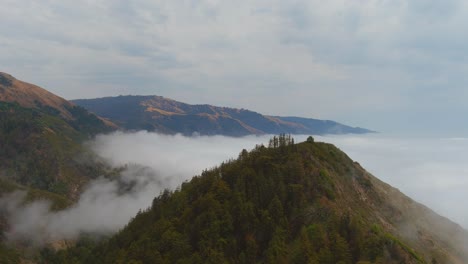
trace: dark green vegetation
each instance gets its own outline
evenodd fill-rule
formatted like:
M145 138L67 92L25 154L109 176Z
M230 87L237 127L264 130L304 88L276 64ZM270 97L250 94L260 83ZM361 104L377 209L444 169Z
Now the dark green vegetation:
M73 202L65 196L50 192L30 187L26 187L4 178L0 178L0 195L2 195L16 191L19 197L24 199L22 203L23 205L33 201L46 200L51 202L51 210L56 211L64 209L73 204ZM0 210L0 264L9 264L22 263L26 259L30 259L32 255L38 256L37 250L27 246L28 242L13 244L11 243L5 243L6 237L5 231L8 230L8 223L2 210Z
M80 108L70 109L76 114L77 118L72 120L66 120L55 114L50 109L46 110L20 107L17 103L0 102L0 168L1 176L20 184L65 195L71 197L78 195L76 187L81 186L90 175L99 175L100 171L93 171L98 168L91 157L92 153L86 151L80 144L98 131L106 131L98 126L93 127L93 123L99 123L99 119Z
M132 130L143 130L156 131L164 133L181 133L187 135L198 133L204 135L217 135L240 136L254 134L278 134L282 133L301 134L342 134L351 133L360 134L373 132L366 129L350 127L333 121L291 117L280 117L266 116L249 110L220 107L208 105L191 105L158 96L118 96L93 99L74 100L73 102L101 116L109 119L122 127Z
M72 199L77 197L81 187L89 178L102 174L102 164L96 164L94 155L82 146L82 143L98 133L110 132L114 129L110 124L79 106L74 105L67 101L37 86L20 81L5 73L0 73L0 177L20 185L48 191L62 195Z
M82 143L98 133L108 132L114 129L109 123L90 113L82 107L74 105L63 99L39 87L18 80L8 74L0 73L0 195L17 191L22 191L25 195L25 203L35 200L45 199L52 202L52 210L59 210L71 205L80 193L81 187L91 179L109 173L110 169L97 159L93 153L85 148ZM0 263L17 263L24 252L21 246L14 249L3 244L5 230L8 228L4 213L0 211Z
M97 244L92 240L84 239L75 246L64 251L43 250L44 263L318 263L322 264L333 263L466 263L467 259L454 233L464 238L468 237L464 230L447 220L440 217L369 174L333 145L314 142L313 137L300 144L294 144L291 138L285 135L272 139L268 147L258 146L250 152L243 150L238 158L207 171L185 183L175 192L166 191L156 198L150 208L138 214L125 228L112 238ZM452 240L444 240L449 235ZM442 231L445 236L439 236ZM412 223L405 223L411 219Z

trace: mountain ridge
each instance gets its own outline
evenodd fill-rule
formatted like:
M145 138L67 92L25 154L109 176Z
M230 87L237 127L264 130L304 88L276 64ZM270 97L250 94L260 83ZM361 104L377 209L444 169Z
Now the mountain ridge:
M72 114L67 109L74 105L63 98L56 95L36 85L21 81L6 73L0 72L0 101L11 102L16 102L23 107L32 108L40 108L44 106L48 106L54 108L59 111L61 116L67 119L72 119Z
M341 134L352 133L361 134L375 132L370 130L357 127L352 127L338 123L334 121L295 117L287 117L263 115L253 111L245 109L215 106L207 104L197 104L193 105L160 96L122 95L121 96L90 99L77 99L71 101L89 110L113 121L126 129L135 130L141 129L166 133L181 133L185 135L199 134L206 135L213 135L218 134L232 136L241 136L253 134L278 134L282 133L301 134Z
M33 84L19 80L7 73L0 72L0 101L5 102L14 102L25 108L29 108L40 109L54 114L58 114L63 118L69 121L77 119L79 115L83 113L83 109L71 102L59 96L54 94L43 88ZM107 126L115 129L116 128L115 124L98 116L95 117L99 119Z
M294 144L289 136L283 134L271 140L269 147L258 146L250 152L243 150L237 159L226 162L195 177L174 191L167 191L154 199L152 207L141 212L116 236L98 243L80 240L66 251L41 251L40 258L48 263L89 263L141 261L151 263L142 258L160 261L189 260L193 263L203 263L203 259L221 262L252 263L258 262L277 263L421 263L466 263L468 235L466 230L377 179L331 144L314 142L312 137L303 143ZM5 73L0 73L0 176L0 194L17 189L27 191L30 199L52 198L58 209L72 205L79 195L80 187L94 177L118 172L101 164L80 146L83 141L98 133L113 131L117 126L77 105L34 85L20 81ZM293 117L266 116L249 110L207 105L191 105L158 96L122 96L110 98L117 101L108 108L124 118L117 124L127 129L140 129L145 126L151 130L168 133L178 132L190 135L194 133L239 135L286 132L301 133L331 133L370 132L364 129L349 127L332 121ZM22 251L17 252L0 242L0 255L8 259L23 259ZM0 233L9 227L0 216Z
M291 133L292 134L319 134L373 133L374 131L357 127L352 127L329 120L322 120L298 117L287 117L264 115L250 110L201 104L192 105L160 96L128 96L106 97L91 99L78 99L69 101L46 90L36 85L19 80L7 73L0 72L0 101L7 102L16 102L22 107L39 109L56 114L69 121L84 113L82 107L96 114L96 118L100 120L106 126L113 130L120 128L130 130L146 130L171 134L180 133L186 135L198 134L209 135L243 136L248 135Z

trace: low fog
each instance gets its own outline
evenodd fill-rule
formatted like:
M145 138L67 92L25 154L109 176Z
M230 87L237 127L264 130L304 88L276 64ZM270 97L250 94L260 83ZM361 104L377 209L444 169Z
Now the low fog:
M184 181L200 173L205 169L213 167L231 158L236 158L242 149L253 149L255 145L269 140L268 136L259 137L255 136L236 138L217 136L207 137L203 136L191 137L164 135L142 131L134 133L125 133L119 132L108 135L100 135L94 141L86 143L94 152L112 166L117 168L127 166L118 178L112 180L101 178L88 183L75 206L59 212L51 212L49 201L39 201L22 205L25 193L18 192L7 195L0 199L0 207L6 211L11 229L6 235L8 239L12 241L25 239L37 245L60 239L75 239L80 233L108 234L118 231L141 209L149 208L154 197L158 195L165 189L174 189ZM123 192L122 185L132 186Z
M74 239L81 233L110 234L119 230L141 209L148 208L154 197L166 188L175 189L184 181L201 172L231 158L235 158L243 148L250 150L257 144L266 144L270 136L234 138L219 136L208 137L202 136L195 137L173 136L145 132L127 133L118 132L108 135L101 135L88 144L98 155L114 167L127 166L120 176L113 180L100 178L89 183L76 205L60 212L50 212L48 201L42 201L21 205L24 193L16 192L0 199L0 207L7 210L11 231L5 235L12 240L25 238L37 244L58 239ZM465 191L468 186L468 165L464 158L468 156L468 139L414 139L391 138L380 135L366 135L364 136L342 136L316 137L316 140L334 143L374 175L396 187L414 199L430 207L439 213L468 228L468 212L459 206L468 196ZM130 183L131 188L122 193L121 184ZM294 136L297 142L305 140L306 136Z

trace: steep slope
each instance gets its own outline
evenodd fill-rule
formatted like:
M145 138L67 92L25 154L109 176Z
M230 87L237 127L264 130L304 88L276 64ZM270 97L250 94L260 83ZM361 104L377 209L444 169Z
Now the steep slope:
M20 81L5 73L0 73L0 196L15 191L22 191L26 196L26 202L39 199L46 199L53 202L53 209L60 209L73 204L73 200L77 198L83 186L91 179L101 175L105 175L109 169L104 163L97 161L93 153L82 146L83 141L88 139L96 134L114 130L116 126L110 122L94 115L83 108L67 101L37 86ZM24 245L4 244L4 231L7 227L3 206L0 210L0 263L20 263L26 252L30 253L31 249L24 249Z
M0 102L16 103L20 106L26 108L30 108L39 110L45 113L60 117L66 121L76 129L83 133L93 134L117 128L116 125L111 122L86 111L86 110L38 86L21 81L6 73L0 72Z
M66 251L53 252L44 250L43 255L48 263L321 263L467 263L466 246L468 235L461 227L438 215L372 176L333 145L313 142L312 137L305 143L294 145L288 136L273 139L268 149L260 145L250 152L242 151L237 159L207 171L187 182L174 192L165 192L155 199L151 208L140 213L120 232L109 240L95 245L89 241L84 241Z
M68 109L74 107L71 103L62 98L51 93L46 90L35 85L18 80L9 74L0 72L0 101L7 102L17 102L20 106L28 108L40 108L47 107L55 109L62 117L69 119L73 119L73 116Z
M81 107L75 105L37 86L20 81L5 73L0 73L0 177L6 178L24 186L28 186L61 194L73 199L78 195L80 186L84 184L90 177L95 177L98 172L90 158L92 154L84 149L80 144L85 140L96 134L113 130L116 126L109 122L105 121Z
M118 96L93 99L87 99L73 100L73 102L101 116L108 118L123 127L136 130L141 129L166 133L181 133L189 136L195 133L206 135L213 135L217 134L233 136L240 136L252 134L277 134L281 133L304 134L332 134L355 133L368 133L373 131L359 128L354 128L331 121L302 118L281 117L265 116L249 110L205 105L190 105L159 96Z

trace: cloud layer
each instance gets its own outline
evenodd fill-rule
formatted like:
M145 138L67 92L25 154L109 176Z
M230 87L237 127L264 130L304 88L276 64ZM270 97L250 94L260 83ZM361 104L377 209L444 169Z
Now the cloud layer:
M14 193L0 200L0 207L8 212L11 231L6 235L11 239L27 239L39 245L47 241L76 238L80 233L110 234L122 228L139 210L149 207L154 197L166 188L175 189L184 181L201 172L231 158L235 158L242 149L252 149L256 144L267 143L270 136L234 138L220 136L210 137L197 137L171 136L145 132L119 133L97 137L89 146L110 164L117 167L128 166L117 179L98 179L90 183L85 189L76 205L59 212L50 212L48 201L38 201L25 206L21 204L24 193ZM408 138L404 139L372 135L370 136L348 136L316 137L316 140L334 143L375 176L398 188L407 195L468 228L468 211L463 207L463 203L468 197L468 167L464 159L468 154L468 139ZM306 136L296 136L296 142L305 140Z
M175 189L183 182L200 173L205 169L215 166L228 159L237 157L242 148L251 149L258 143L266 141L269 137L258 137L232 138L219 136L211 137L191 137L159 135L154 133L141 132L126 134L121 132L98 137L88 145L100 156L110 164L116 167L127 166L119 177L110 179L100 178L89 183L76 204L65 210L57 212L50 212L50 201L39 201L23 205L24 193L13 193L0 199L0 209L6 211L11 228L6 235L11 240L24 239L38 245L59 239L73 239L82 233L105 234L111 234L123 227L136 215L139 210L148 208L151 204L152 200L165 189Z
M468 4L461 0L439 1L435 0L357 1L329 0L263 1L219 1L213 0L163 1L145 0L134 2L118 0L82 1L25 1L0 0L1 5L7 7L0 10L0 57L3 69L20 78L39 84L68 99L126 94L157 94L192 103L206 103L247 108L270 114L294 115L332 119L381 131L408 131L448 133L460 136L468 131L468 127L460 122L468 109L466 83L468 35L463 30L468 21Z

